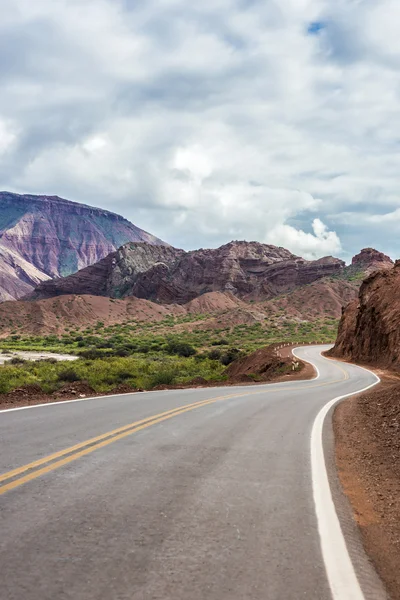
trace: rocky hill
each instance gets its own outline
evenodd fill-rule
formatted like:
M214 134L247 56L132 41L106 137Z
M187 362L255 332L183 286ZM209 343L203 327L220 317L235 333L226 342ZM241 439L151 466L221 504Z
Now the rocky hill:
M345 263L339 259L328 257L313 261L307 261L282 248L255 242L232 242L216 249L202 249L190 252L169 248L154 247L144 243L128 244L98 263L66 278L43 283L36 288L30 299L41 299L66 294L91 294L121 298L129 296L134 296L165 304L183 304L205 293L217 291L229 292L244 300L258 300L271 298L327 276L338 275L344 271Z
M5 300L18 298L26 294L41 281L45 281L50 278L66 276L100 260L128 241L142 241L152 244L164 244L160 240L140 229L122 217L110 212L69 201L55 196L20 195L7 192L0 192L0 300Z
M360 276L365 277L376 271L393 267L393 262L390 257L372 248L364 248L360 253L353 257L352 262L346 269L346 274L348 278Z
M357 297L362 270L343 267L341 261L327 259L322 261L307 262L295 257L283 249L273 247L268 251L269 257L263 255L259 265L252 264L250 275L239 269L232 256L234 248L242 260L246 247L253 254L255 245L259 252L272 247L234 242L217 250L188 253L166 246L154 246L144 243L129 243L95 264L71 276L42 283L28 301L4 302L0 305L0 338L16 334L43 335L94 326L100 321L108 326L133 320L151 323L170 317L182 317L188 314L202 315L201 321L184 321L177 329L190 330L194 327L200 330L229 330L239 325L251 326L261 324L282 335L288 334L291 327L314 323L335 325L333 320L341 316L342 306ZM197 271L188 271L187 291L192 295L209 286L218 284L225 289L200 293L188 302L178 302L183 294L177 294L175 302L158 302L136 297L138 291L152 285L154 272L158 275L158 271L174 272L188 257L190 266L197 255L210 257L209 253L230 258L224 268L230 265L231 283L235 282L237 286L229 286L216 270L215 278L200 287ZM253 289L257 298L254 302L247 290L255 271L262 274ZM268 267L274 266L273 275L279 272L278 265L282 270L282 279L263 280L262 275L270 273ZM160 288L165 297L170 299L172 286L166 278L165 288ZM295 286L306 278L313 275L325 275L311 282ZM339 264L332 275L327 275L325 267ZM367 272L370 264L363 262L363 267ZM286 286L290 290L275 294ZM289 263L290 278L285 269ZM296 275L296 269L306 271ZM278 258L277 263L267 263ZM259 291L266 289L265 296Z
M396 261L394 267L373 273L363 282L360 288L358 298L349 304L344 310L340 323L336 344L332 351L332 355L353 360L357 362L371 363L376 365L400 370L400 261Z

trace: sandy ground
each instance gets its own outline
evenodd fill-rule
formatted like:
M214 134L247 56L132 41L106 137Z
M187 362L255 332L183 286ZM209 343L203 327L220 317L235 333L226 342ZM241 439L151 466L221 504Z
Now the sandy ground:
M58 361L72 361L77 360L78 357L72 355L66 354L61 354L44 352L42 353L37 352L19 351L11 351L6 354L0 354L0 365L4 364L11 360L12 358L17 357L26 360L36 361L51 358L53 358Z

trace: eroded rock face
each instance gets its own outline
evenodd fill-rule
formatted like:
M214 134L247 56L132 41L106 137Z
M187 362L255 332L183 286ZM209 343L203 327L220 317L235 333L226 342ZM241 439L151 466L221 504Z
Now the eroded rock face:
M121 298L132 295L132 289L135 285L138 278L153 268L158 266L166 269L177 261L185 252L169 246L153 245L146 243L128 243L93 265L87 267L68 277L56 279L42 283L29 295L29 299L43 299L67 294L103 296L117 298Z
M164 244L160 240L140 229L122 217L107 211L68 201L55 196L20 195L6 192L0 192L0 275L1 287L0 296L15 298L27 293L36 284L51 277L66 276L99 261L128 241L143 241L153 244ZM23 261L23 265L32 265L32 274L27 268L13 270L10 257L14 256ZM3 261L7 261L7 268L3 268Z
M366 274L369 274L375 270L380 270L385 268L389 268L393 267L393 262L390 257L372 248L366 248L362 249L360 253L353 257L352 262L352 267L357 267L363 269Z
M137 279L131 291L133 295L164 303L174 302L185 303L204 293L214 291L228 291L243 299L254 300L270 298L325 276L340 272L345 264L338 259L329 258L316 261L307 261L292 254L283 248L252 242L232 242L216 249L200 250L187 253L168 269L158 265Z
M155 247L148 244L128 244L102 261L67 278L42 284L36 289L32 298L45 298L66 293L81 294L92 294L118 297L135 296L166 304L175 303L184 304L205 293L216 291L230 292L239 297L248 300L268 299L324 277L341 273L345 265L343 261L330 256L316 261L307 261L292 254L283 248L252 242L232 242L216 249L205 249L189 252L172 248Z
M359 362L363 362L400 370L400 261L396 261L395 266L390 269L386 269L373 273L361 285L358 300L352 302L344 309L338 332L338 337L332 355L346 358Z

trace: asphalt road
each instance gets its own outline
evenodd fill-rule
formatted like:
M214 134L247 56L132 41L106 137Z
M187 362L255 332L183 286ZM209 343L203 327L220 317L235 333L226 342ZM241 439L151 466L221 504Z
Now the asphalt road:
M110 397L4 412L0 413L0 515L0 598L6 600L265 600L331 599L354 600L384 598L383 590L363 552L346 503L338 491L331 453L330 414L324 423L325 453L335 505L329 495L317 419L322 427L322 409L331 399L358 391L375 382L375 376L355 366L326 360L319 355L322 347L298 348L298 355L313 362L319 369L319 379L259 386L243 386L158 392Z

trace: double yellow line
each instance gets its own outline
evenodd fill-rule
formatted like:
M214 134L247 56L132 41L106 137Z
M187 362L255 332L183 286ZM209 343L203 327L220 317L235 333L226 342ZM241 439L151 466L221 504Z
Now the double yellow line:
M233 395L221 396L198 402L186 405L140 420L90 439L10 471L0 475L0 495L15 488L80 458L90 453L144 429L195 409L223 400L244 395L231 394Z
M331 382L299 387L285 387L249 392L224 395L178 407L126 425L57 452L0 475L0 495L20 486L41 476L70 463L101 448L105 447L117 441L154 425L188 412L220 401L276 391L294 391L331 385L344 379ZM344 380L349 378L348 373L341 367L337 365L345 375Z

